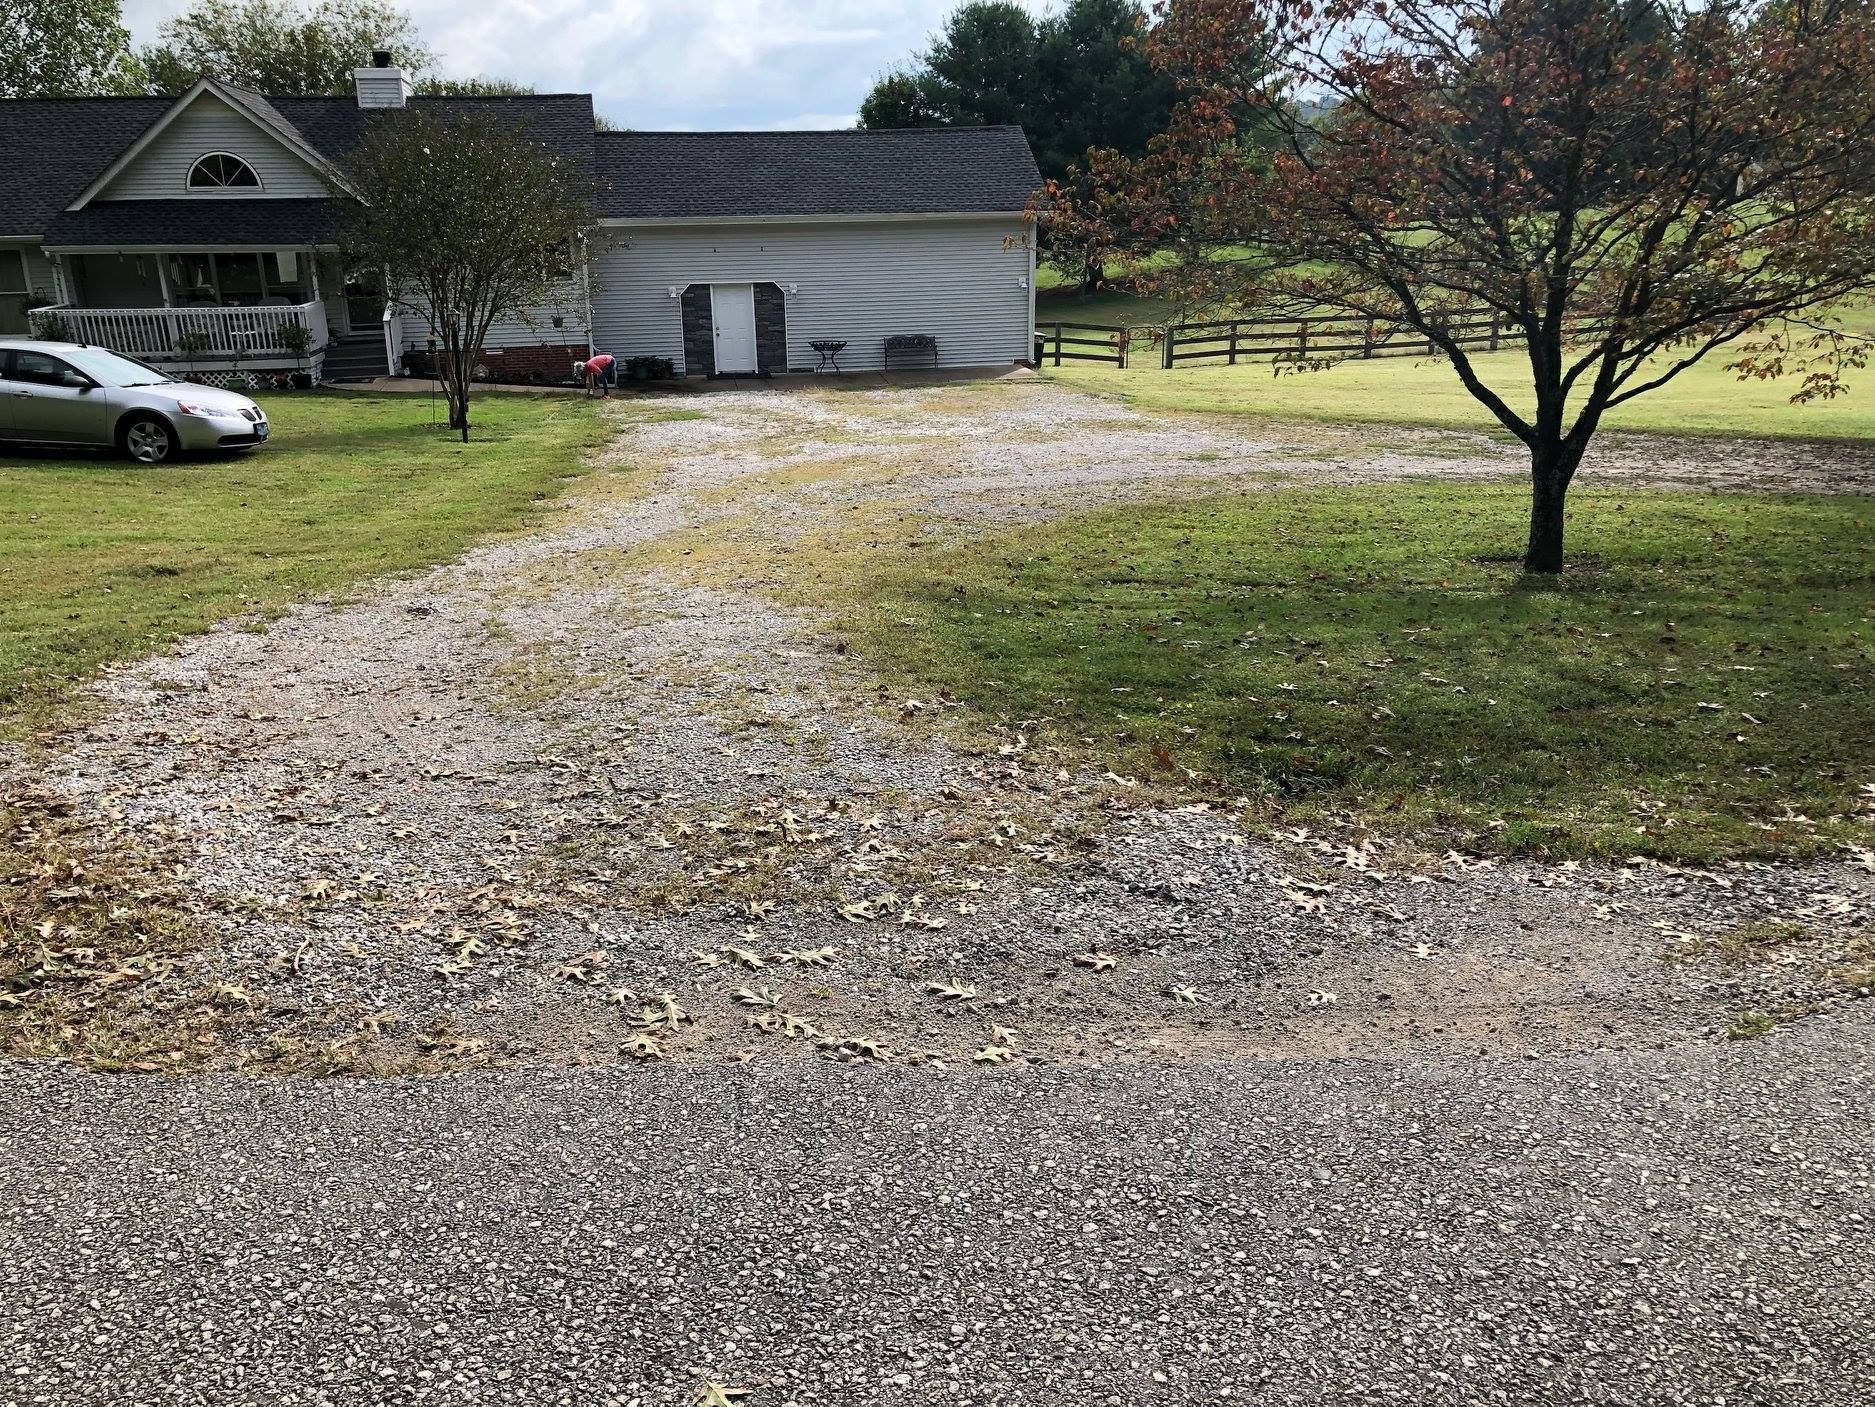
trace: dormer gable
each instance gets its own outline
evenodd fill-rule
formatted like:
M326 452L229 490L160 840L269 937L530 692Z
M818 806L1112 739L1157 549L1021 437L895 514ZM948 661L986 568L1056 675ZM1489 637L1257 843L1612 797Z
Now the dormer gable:
M262 98L206 78L181 97L67 208L77 211L93 200L110 201L203 198L311 198L331 195L326 162Z

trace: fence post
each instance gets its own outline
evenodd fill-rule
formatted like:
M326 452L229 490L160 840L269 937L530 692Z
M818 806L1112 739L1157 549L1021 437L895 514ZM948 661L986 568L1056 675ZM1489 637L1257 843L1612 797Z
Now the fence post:
M1306 359L1308 350L1308 324L1306 319L1298 321L1298 353L1299 359Z
M1162 369L1171 370L1174 365L1174 356L1176 333L1176 326L1168 324L1165 328L1162 346Z
M1375 331L1375 323L1370 319L1365 321L1363 332L1363 349L1362 354L1364 359L1371 359L1374 355Z
M1489 351L1496 352L1499 348L1500 328L1498 312L1494 311L1491 318L1489 337Z
M1229 325L1229 345L1228 364L1232 366L1237 365L1238 351L1238 334L1239 324L1238 320L1232 319Z
M1054 327L1054 364L1058 369L1062 363L1062 325L1058 322Z

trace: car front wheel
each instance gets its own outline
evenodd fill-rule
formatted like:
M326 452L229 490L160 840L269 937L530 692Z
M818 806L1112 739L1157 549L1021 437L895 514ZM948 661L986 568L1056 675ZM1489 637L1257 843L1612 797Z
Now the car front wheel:
M177 445L174 430L162 419L152 415L137 415L126 420L120 429L120 446L131 459L140 463L153 465L163 463L174 457Z

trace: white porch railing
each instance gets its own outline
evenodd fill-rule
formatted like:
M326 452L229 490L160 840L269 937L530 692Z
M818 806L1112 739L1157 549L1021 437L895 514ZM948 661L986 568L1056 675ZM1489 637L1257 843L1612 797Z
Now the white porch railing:
M291 361L293 354L280 342L281 329L290 325L305 326L312 335L308 358L322 350L329 339L324 304L316 302L281 306L100 309L60 305L42 310L62 318L71 339L102 346L142 360L238 361L244 363ZM186 358L178 346L179 339L193 332L203 340Z

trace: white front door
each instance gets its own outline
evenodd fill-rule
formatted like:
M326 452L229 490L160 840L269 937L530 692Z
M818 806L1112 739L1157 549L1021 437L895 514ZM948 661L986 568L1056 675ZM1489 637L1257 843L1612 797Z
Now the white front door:
M718 374L754 373L757 369L756 330L752 284L712 284L711 289L715 350L715 369Z

